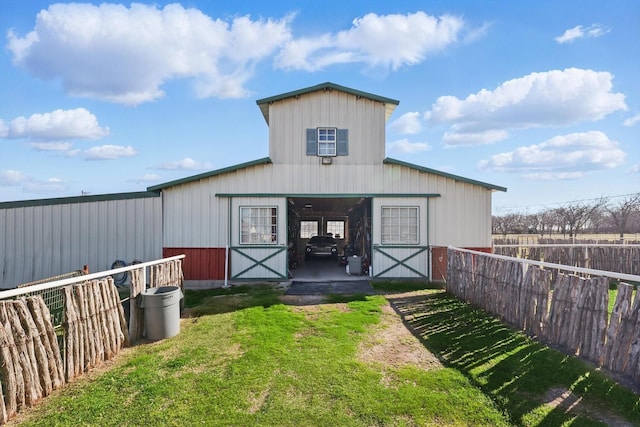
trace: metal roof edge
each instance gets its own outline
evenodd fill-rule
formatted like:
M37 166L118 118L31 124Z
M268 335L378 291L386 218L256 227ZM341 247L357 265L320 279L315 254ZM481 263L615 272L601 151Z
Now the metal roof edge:
M304 94L326 89L333 89L361 97L384 103L390 103L395 105L399 105L399 101L370 93L346 87L329 82L325 82L317 85L292 91L269 97L256 100L256 104L260 105L265 103L269 103Z
M160 192L154 191L143 191L141 192L137 192L117 193L68 197L41 199L24 200L18 201L0 202L0 209L4 209L24 207L43 206L64 204L77 203L82 203L117 200L125 200L143 198L160 197Z
M498 191L507 192L507 188L484 182L475 180L452 174L421 166L406 162L390 158L385 158L383 161L384 164L389 164L407 167L413 169L417 170L422 172L429 173L463 182L484 187L491 190Z
M299 198L349 198L372 197L385 197L389 198L398 197L423 197L430 198L441 197L441 193L391 193L389 194L381 193L302 193L216 193L216 197L224 198L241 197L276 197Z
M195 175L171 181L146 188L149 191L160 191L167 188L215 176L232 172L254 166L273 163L269 157L265 157L260 159L239 164L219 169Z

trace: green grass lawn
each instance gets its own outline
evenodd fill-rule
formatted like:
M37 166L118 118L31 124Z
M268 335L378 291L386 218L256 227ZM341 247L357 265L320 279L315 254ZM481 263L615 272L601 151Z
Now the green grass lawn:
M48 398L21 419L21 425L96 426L219 425L226 426L411 426L604 425L590 420L588 414L573 414L542 404L542 395L551 388L563 387L582 397L591 408L601 409L640 424L639 397L589 369L585 364L539 345L483 314L436 290L373 297L355 296L351 301L307 307L281 305L278 291L266 286L196 292L186 291L185 305L198 317L183 319L179 336L126 350L106 372L76 381ZM423 369L411 365L387 366L362 361L358 354L360 345L379 329L387 299L415 330L427 348L441 357L445 366ZM406 292L406 284L396 288Z

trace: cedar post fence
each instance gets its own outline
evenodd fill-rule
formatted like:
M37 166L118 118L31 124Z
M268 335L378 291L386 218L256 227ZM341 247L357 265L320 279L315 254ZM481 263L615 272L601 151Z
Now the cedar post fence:
M0 424L4 424L18 412L32 405L73 379L115 356L120 350L141 337L144 327L137 303L137 297L146 288L146 268L151 269L150 287L177 285L183 290L182 260L184 255L172 257L81 276L23 287L0 292ZM130 299L130 320L126 319L122 303L112 275L131 272Z
M446 290L451 294L490 313L541 341L563 349L568 354L581 357L607 370L627 376L640 386L640 297L632 298L634 286L619 280L640 283L640 276L546 263L450 247L448 251ZM618 290L612 314L608 315L609 282L617 282ZM552 270L566 271L557 273L552 282ZM589 276L581 277L577 273Z

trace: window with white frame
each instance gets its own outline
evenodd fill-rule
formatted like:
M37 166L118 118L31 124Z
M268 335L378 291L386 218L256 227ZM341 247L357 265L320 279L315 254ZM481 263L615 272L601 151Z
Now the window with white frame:
M419 244L419 226L418 228L419 207L397 207L382 207L382 233L381 244Z
M277 244L277 207L240 207L240 244Z
M318 156L336 156L336 128L318 128L318 150L317 152Z
M310 238L314 236L318 235L318 221L300 221L300 238Z
M334 238L344 238L344 221L341 221L334 220L330 221L327 221L326 225L327 229L327 234L331 234Z

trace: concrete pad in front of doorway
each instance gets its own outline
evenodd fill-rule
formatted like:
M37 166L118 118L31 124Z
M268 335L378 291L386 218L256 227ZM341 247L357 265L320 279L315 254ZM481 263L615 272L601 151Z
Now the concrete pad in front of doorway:
M309 281L293 281L284 295L297 295L295 296L312 295L345 294L347 295L358 294L373 295L376 293L368 280L351 280L347 281Z

